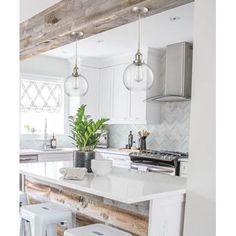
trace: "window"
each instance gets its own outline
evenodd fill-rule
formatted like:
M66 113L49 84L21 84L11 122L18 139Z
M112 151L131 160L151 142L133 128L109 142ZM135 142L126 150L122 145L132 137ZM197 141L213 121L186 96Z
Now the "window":
M36 75L21 75L21 97L20 101L21 117L21 134L43 134L45 121L47 118L47 132L50 133L60 134L64 134L64 119L65 115L64 102L64 91L63 82L59 79L48 77Z

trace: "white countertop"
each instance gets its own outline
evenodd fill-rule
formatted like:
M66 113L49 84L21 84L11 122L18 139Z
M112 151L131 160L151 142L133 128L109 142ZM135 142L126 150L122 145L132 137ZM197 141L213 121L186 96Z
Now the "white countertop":
M28 149L21 149L20 151L20 155L31 155L44 154L48 154L53 153L51 154L59 153L63 153L72 152L78 150L75 148L60 148L53 150L54 149L46 150ZM96 147L95 152L104 153L118 154L122 155L126 155L128 156L130 152L133 152L133 150L128 151L126 150L115 148L97 148Z
M56 149L45 150L29 149L20 149L20 155L33 155L44 154L48 154L52 153L50 154L61 153L65 153L72 152L76 150L76 148L58 148Z
M112 154L127 155L128 157L129 153L134 152L134 150L123 149L119 148L121 149L117 148L96 148L95 151L101 153L108 153Z
M129 204L175 195L186 193L186 180L185 178L161 174L155 173L138 172L135 170L130 170L123 168L113 168L112 172L108 175L103 177L95 176L91 173L86 175L82 181L68 180L64 180L58 170L63 167L72 167L72 161L60 162L53 162L31 163L20 164L20 172L26 176L35 178L39 180L69 188L75 190L88 193Z

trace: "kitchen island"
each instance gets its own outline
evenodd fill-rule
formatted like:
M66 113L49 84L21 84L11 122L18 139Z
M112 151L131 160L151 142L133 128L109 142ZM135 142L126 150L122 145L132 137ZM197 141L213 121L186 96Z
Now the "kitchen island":
M81 225L81 219L86 217L90 223L97 222L102 222L125 230L135 235L162 236L178 236L182 235L182 230L185 200L185 192L186 181L184 178L161 174L141 172L120 168L113 168L112 172L108 175L103 177L95 176L91 173L87 174L84 179L80 181L70 180L64 180L58 170L63 167L70 167L73 165L72 161L61 161L59 162L26 163L20 165L21 180L23 189L39 201L43 201L47 198L61 202L71 207L76 213L77 220Z

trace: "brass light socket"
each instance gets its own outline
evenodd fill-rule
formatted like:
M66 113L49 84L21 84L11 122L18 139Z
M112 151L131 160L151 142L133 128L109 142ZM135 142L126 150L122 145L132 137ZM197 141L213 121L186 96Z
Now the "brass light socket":
M138 50L138 51L135 55L135 60L133 62L135 65L140 66L143 64L144 64L143 56L141 52Z

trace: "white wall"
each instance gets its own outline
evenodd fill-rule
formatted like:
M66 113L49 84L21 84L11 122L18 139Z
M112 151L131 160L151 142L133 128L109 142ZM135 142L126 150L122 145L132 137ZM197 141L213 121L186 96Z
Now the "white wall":
M64 77L64 78L68 77L70 73L69 70L70 69L68 61L64 59L55 58L47 56L39 55L40 56L35 56L31 58L26 60L20 61L20 72L23 73L42 74L42 75L53 76Z
M184 236L211 236L215 235L215 0L195 0L194 21L194 44L193 67L192 98L191 107L190 130L190 151L189 174L187 186L187 194L185 220L184 231Z

